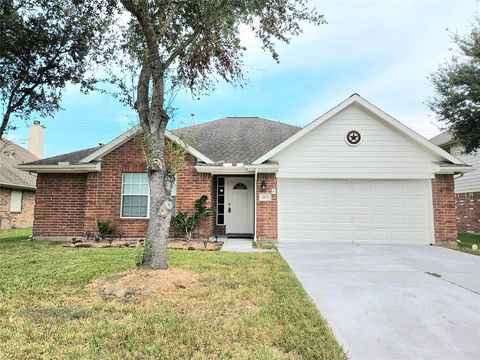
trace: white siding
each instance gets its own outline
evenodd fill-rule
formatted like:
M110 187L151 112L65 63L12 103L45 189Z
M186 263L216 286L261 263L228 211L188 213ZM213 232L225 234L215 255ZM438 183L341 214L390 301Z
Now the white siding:
M432 169L432 161L440 160L439 156L429 152L405 137L371 113L357 105L351 105L346 108L277 154L272 159L278 161L280 166L277 176L281 178L318 178L331 179L346 178L369 179L422 179L434 177ZM362 136L362 142L357 146L350 146L345 141L345 134L350 130L358 130Z
M466 154L463 153L463 147L460 145L454 145L450 147L451 154L463 161L469 165L471 165L475 168L472 172L466 173L461 177L455 179L455 193L476 192L480 192L480 153L477 151L476 153Z

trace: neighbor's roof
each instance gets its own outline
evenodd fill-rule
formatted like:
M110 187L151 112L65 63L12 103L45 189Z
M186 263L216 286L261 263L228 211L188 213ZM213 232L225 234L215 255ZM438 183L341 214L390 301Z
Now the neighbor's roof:
M171 131L176 135L203 154L215 162L236 163L240 163L249 164L300 130L300 127L279 122L257 117L228 117Z
M35 189L36 187L36 175L25 172L15 168L16 165L37 160L37 157L24 148L12 142L5 139L0 139L0 186L7 186L5 187Z
M28 163L28 165L58 165L59 162L67 162L71 165L78 164L81 160L94 152L100 148L99 146L95 147L72 152L59 155L39 160Z
M430 139L430 143L431 142L436 145L441 147L442 146L453 143L457 141L450 132L446 131L443 132Z

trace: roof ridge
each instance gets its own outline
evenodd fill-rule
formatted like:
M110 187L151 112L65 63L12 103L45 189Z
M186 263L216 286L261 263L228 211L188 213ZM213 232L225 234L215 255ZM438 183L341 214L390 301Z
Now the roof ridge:
M227 116L222 118L211 120L206 121L201 123L190 125L170 130L173 132L175 132L179 130L183 130L200 126L204 126L207 125L221 121L225 121L229 119L257 119L263 121L273 122L274 123L283 125L296 128L301 128L300 126L287 123L278 120L274 120L261 117L257 116Z

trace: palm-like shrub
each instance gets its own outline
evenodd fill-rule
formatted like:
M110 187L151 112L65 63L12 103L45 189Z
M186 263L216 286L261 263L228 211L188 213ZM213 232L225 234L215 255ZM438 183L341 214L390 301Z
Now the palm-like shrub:
M179 230L184 234L187 241L191 241L192 237L192 233L195 227L204 219L208 217L212 214L213 209L206 206L207 199L209 198L205 195L201 196L201 197L194 201L194 213L190 215L186 212L182 212L180 211L173 215L172 214L171 223L172 225Z

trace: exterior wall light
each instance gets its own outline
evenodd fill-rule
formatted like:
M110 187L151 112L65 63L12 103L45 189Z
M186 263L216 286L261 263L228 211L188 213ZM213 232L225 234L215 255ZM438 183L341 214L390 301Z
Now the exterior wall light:
M262 191L266 191L267 185L266 186L266 182L267 181L263 180L262 179L261 186Z

